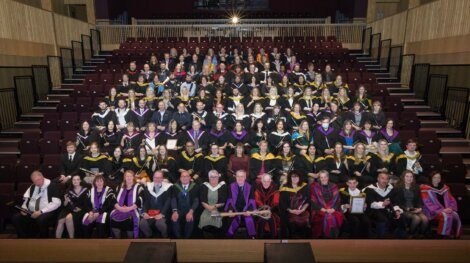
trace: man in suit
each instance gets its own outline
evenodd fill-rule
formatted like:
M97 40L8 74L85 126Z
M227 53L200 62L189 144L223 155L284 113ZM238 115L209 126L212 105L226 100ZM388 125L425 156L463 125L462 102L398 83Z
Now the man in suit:
M158 106L158 110L154 112L152 117L150 121L153 122L157 124L157 129L160 131L165 131L168 126L170 119L171 121L172 114L170 111L166 110L165 102L163 101L159 101Z
M79 154L76 150L77 149L75 143L71 141L66 142L66 147L67 153L62 155L60 161L60 176L58 180L59 182L64 184L69 181L73 175L78 174L79 174L79 170L83 157L83 156Z

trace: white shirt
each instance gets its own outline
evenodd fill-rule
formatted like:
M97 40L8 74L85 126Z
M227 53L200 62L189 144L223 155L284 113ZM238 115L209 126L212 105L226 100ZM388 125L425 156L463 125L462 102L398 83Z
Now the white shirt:
M40 199L39 204L39 210L44 213L51 212L59 208L61 204L61 200L59 198L53 197L51 202L49 204L48 197L48 187L51 182L49 179L44 179L44 184L40 187L36 186L30 198L30 188L28 188L23 197L24 201L22 207L30 211L35 211L36 200ZM29 198L29 202L28 206L26 205L28 200Z

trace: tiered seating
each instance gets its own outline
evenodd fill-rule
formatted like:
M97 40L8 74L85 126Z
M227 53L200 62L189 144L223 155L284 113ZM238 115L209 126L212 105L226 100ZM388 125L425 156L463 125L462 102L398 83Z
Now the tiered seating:
M98 66L95 73L86 75L83 84L71 85L66 86L74 90L73 94L60 100L57 112L45 114L41 124L41 133L25 133L20 143L21 157L17 160L0 159L0 171L4 176L0 179L6 182L27 182L32 170L41 168L49 178L57 176L57 164L58 154L64 151L63 142L76 139L76 134L78 122L89 119L99 100L107 94L110 88L118 84L130 61L136 61L139 66L147 62L152 54L160 54L174 47L179 52L186 48L191 54L198 46L203 53L212 47L217 52L219 48L226 46L242 49L252 48L256 50L260 48L270 51L274 46L283 51L287 48L291 48L297 56L301 64L305 68L308 62L314 62L316 69L320 72L326 64L330 64L336 74L341 74L344 82L348 83L350 90L354 93L360 84L364 85L372 99L381 101L384 105L387 116L393 118L399 125L402 141L412 138L418 138L424 157L432 170L443 168L446 173L455 175L448 178L446 182L455 183L462 183L464 179L465 169L461 161L462 157L454 158L452 162L439 160L440 141L434 131L419 131L420 125L415 112L404 111L402 102L389 95L387 89L379 86L374 75L368 72L363 65L350 55L348 49L343 48L341 43L334 37L266 37L230 38L226 37L176 38L130 38L117 49L113 51L113 56L108 58L105 63Z

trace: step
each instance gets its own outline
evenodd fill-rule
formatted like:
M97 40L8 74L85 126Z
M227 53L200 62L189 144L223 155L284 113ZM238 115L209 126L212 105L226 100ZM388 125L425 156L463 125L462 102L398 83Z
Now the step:
M421 129L422 128L444 128L448 126L450 124L445 120L420 120Z
M404 108L404 110L417 112L418 111L423 111L430 110L430 107L427 105L407 105L403 106Z
M381 82L378 80L386 80L388 82L392 82L389 80L397 80L397 78L393 77L379 77L375 79L379 82ZM375 74L377 74L376 72Z
M409 91L407 92L412 92L409 88L403 87L388 87L387 90L389 91L393 91L406 92ZM387 83L385 84L389 84L391 83Z
M85 85L82 83L61 83L61 86L70 86L81 85Z
M39 128L40 126L41 121L18 121L14 123L14 127L17 128L21 128L19 129L26 128Z
M453 137L462 136L462 131L460 130L448 127L434 127L432 128L420 128L420 131L435 131L438 136L444 136Z
M50 98L59 99L61 98L70 97L70 94L49 94L45 97Z
M24 118L43 118L44 116L45 115L41 113L31 112L32 113L21 114L21 116L19 117Z
M441 147L440 152L440 154L457 154L470 155L470 146L466 146L464 147Z
M0 131L0 135L5 136L20 136L25 132L41 133L41 130L38 128L25 128L21 129L15 128L11 128L9 129L8 129Z
M22 140L19 138L0 138L0 148L5 147L18 147L18 143Z
M426 102L422 99L414 98L403 98L402 97L401 102L408 103L423 103Z
M60 100L38 100L37 103L40 104L56 104L60 103Z
M393 92L395 93L390 93L390 96L395 96L404 97L411 98L409 99L415 98L415 93L413 92L402 93L400 92ZM404 99L403 97L402 100Z
M55 105L54 107L50 106L36 106L31 109L39 113L40 113L57 112L57 108Z
M376 84L381 85L397 85L401 86L403 84L400 82L379 82ZM409 91L409 88L405 88L408 89Z
M470 140L463 138L440 138L441 144L444 148L444 146L455 147L466 146L470 146ZM470 162L470 158L469 161ZM470 163L468 164L470 165Z
M430 111L420 111L416 112L416 114L418 118L423 117L441 117L443 116L439 113L434 112Z
M0 147L0 155L17 155L21 154L21 153L18 147Z
M53 88L52 90L53 92L62 93L62 94L65 93L70 93L74 92L75 89L71 88Z

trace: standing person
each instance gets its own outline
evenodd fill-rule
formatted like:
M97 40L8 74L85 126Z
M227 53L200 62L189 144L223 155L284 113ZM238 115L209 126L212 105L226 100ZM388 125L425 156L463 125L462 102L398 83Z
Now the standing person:
M171 220L173 229L173 233L176 238L190 238L192 234L194 226L194 214L199 205L199 191L198 187L195 183L191 181L191 177L189 171L182 171L178 182L174 184L173 193L171 200L171 207L172 211Z
M17 232L19 238L34 238L39 231L39 238L48 238L49 234L49 226L54 225L56 221L57 213L58 209L61 205L61 201L58 187L48 179L44 178L43 174L39 171L33 171L30 178L33 183L26 191L23 196L24 201L21 208L30 213L22 211L12 217L12 222Z

